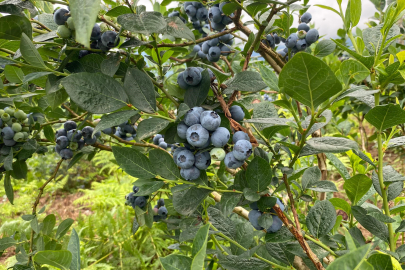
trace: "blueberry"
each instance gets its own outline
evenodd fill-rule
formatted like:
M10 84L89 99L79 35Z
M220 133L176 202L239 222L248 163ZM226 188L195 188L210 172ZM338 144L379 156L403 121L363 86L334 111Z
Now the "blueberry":
M251 204L249 205L252 210L259 210L257 202L251 202L253 203L249 203Z
M97 142L97 137L95 136L93 136L93 138L88 137L84 138L84 140L85 144L89 145L93 145L94 144ZM78 142L80 140L79 138Z
M60 154L61 158L65 160L70 159L73 157L73 151L70 149L62 149L59 154Z
M211 62L215 62L219 61L221 53L221 49L218 47L212 47L209 49L209 53L207 55L207 59Z
M16 110L14 114L14 118L15 117L20 120L25 120L27 117L26 113L24 111L20 110Z
M259 224L259 219L262 214L260 211L256 210L251 210L248 215L249 220L253 227L257 230L263 230L263 229Z
M242 131L238 131L234 133L233 138L233 142L234 144L240 140L245 140L250 141L250 139L247 133L246 133Z
M180 172L181 176L186 180L189 181L198 179L200 176L200 170L194 166L191 167L187 169L181 169Z
M200 119L201 115L204 110L200 110L201 107L193 107L193 108L189 110L186 114L184 118L184 122L187 126L191 126L195 124L200 124Z
M199 124L197 124L190 126L187 130L187 139L188 143L195 147L201 147L205 145L209 138L209 133L203 126Z
M22 142L24 139L24 134L21 132L16 132L13 138L14 141L18 142Z
M64 124L64 129L67 131L72 130L77 128L77 124L73 121L66 121Z
M108 48L112 48L116 47L119 43L119 38L117 38L118 34L116 32L112 31L107 31L103 33L101 37L101 41L104 46Z
M54 12L54 22L59 25L64 25L66 21L67 21L70 16L69 11L65 9L61 8Z
M221 47L220 45L221 55L228 56L230 54L231 50L228 46L224 45L222 45Z
M87 50L80 50L79 53L79 58L82 58L87 55L91 54L91 52Z
M305 30L303 31L308 32L310 29L309 25L306 24L306 23L303 23L299 24L299 25L297 29L298 31Z
M268 234L269 233L274 233L280 230L283 224L283 223L279 217L273 215L273 222L271 226L266 230Z
M159 148L160 147L164 149L167 149L168 148L168 144L165 142L160 142L159 144Z
M296 46L298 39L298 37L296 33L292 33L287 39L285 44L287 48L294 48Z
M236 159L242 161L247 159L252 153L252 147L251 143L247 140L238 140L234 146L233 153Z
M280 208L284 213L285 208L284 204L282 202L278 197L276 203ZM271 212L275 212L272 208Z
M166 207L165 206L161 206L158 211L158 215L163 216L167 216L168 212Z
M60 155L60 152L62 149L59 145L55 145L55 152Z
M22 129L22 127L20 123L13 123L12 126L13 131L16 132L20 132Z
M316 29L312 29L308 31L305 39L308 44L311 44L315 42L319 39L319 34L317 30Z
M157 207L159 208L166 205L165 204L165 203L163 198L160 198L157 203Z
M130 124L127 124L122 127L123 132L132 134L136 134L136 131L134 126Z
M219 23L211 22L211 26L214 30L219 31L221 31L227 26L221 22Z
M205 111L201 114L200 118L200 122L203 127L209 131L214 131L219 127L221 123L221 119L219 115L216 112L212 111Z
M283 58L285 58L287 54L284 50L278 50L277 53Z
M132 189L135 194L139 191L139 187L134 185Z
M228 143L230 136L229 130L223 127L220 127L214 131L211 136L211 141L214 146L219 148L223 147Z
M178 136L182 139L186 139L187 135L187 129L190 127L188 126L182 121L178 124L177 128L177 132Z
M211 7L208 12L208 17L211 22L217 23L221 23L222 19L222 13L219 8L214 6L215 7Z
M201 170L205 170L210 166L211 162L211 157L209 153L210 152L200 152L195 155L195 161L194 166Z
M307 47L307 43L305 39L301 39L297 41L296 48L300 51L304 51Z
M107 128L101 131L104 133L110 135L114 133L115 133L115 128L113 127L109 127L111 128Z
M233 36L232 35L228 33L229 34L226 34L222 36L219 37L219 40L224 43L227 42L232 39Z
M136 205L137 206L141 208L144 208L145 207L147 202L145 197L144 196L140 196L136 198L134 204L134 209Z
M168 17L176 17L180 15L180 13L178 11L174 11L170 13L169 12Z
M2 121L7 122L11 119L11 116L7 113L3 113L1 116Z
M74 142L78 142L82 137L82 132L79 130L69 130L67 134L67 139L68 137L69 141Z
M301 30L297 32L297 35L299 39L305 39L307 32L303 30Z
M92 134L94 130L94 128L90 126L87 126L82 129L82 133L84 138L91 138Z
M74 19L71 17L69 17L66 23L69 29L74 31L75 29L74 23Z
M183 74L183 72L181 72L180 74L179 72L177 79L177 83L179 86L181 88L185 90L186 90L190 87L189 86L184 79Z
M201 49L203 53L208 54L209 50L211 46L209 45L209 41L207 41L203 43Z
M228 16L224 15L222 18L221 24L226 25L228 25L232 23L233 22L231 18ZM232 12L231 16L234 16Z
M197 11L197 9L192 5L190 5L185 8L185 12L188 16L190 18L195 16Z
M101 37L101 29L100 27L97 23L93 26L90 39L93 41L99 40Z
M202 52L204 51L199 51L197 54L197 56L203 59L206 59L207 57L207 55Z
M219 42L219 38L214 38L212 39L207 41L208 43L211 47L216 46L218 46Z
M275 48L275 42L274 37L270 34L266 36L266 41L267 39L268 44L271 48Z
M70 37L72 33L70 29L64 25L60 25L57 29L57 33L60 37L65 39L70 38Z
M193 48L193 52L198 53L200 50L201 52L201 47L199 45L195 45Z
M6 111L4 112L10 115L10 116L14 116L15 110L14 109L10 107L6 107L4 110Z
M125 198L126 198L127 201L131 204L133 204L135 201L137 197L133 196L136 194L134 192L130 192L132 193L127 194Z
M110 49L110 47L104 45L101 38L97 41L97 48L102 50L104 52L108 52ZM118 41L119 43L119 40Z
M273 36L275 43L275 44L279 44L280 42L280 37L275 33L274 32Z
M245 114L243 110L240 106L236 105L232 106L231 106L229 110L230 110L231 116L235 121L243 121Z
M159 222L162 218L162 216L156 215L153 216L153 221L155 222Z
M194 28L198 30L199 28L200 30L201 26L200 21L196 20L198 21L193 21L192 24Z
M195 86L199 84L200 83L202 79L202 75L200 70L198 68L194 67L189 67L191 68L187 68L183 73L183 78L186 83L191 86Z
M193 1L192 4L196 9L202 8L203 6L203 4L199 2L195 1Z
M13 139L15 133L12 129L11 127L4 127L1 131L1 135L3 139L9 140Z
M231 169L235 169L241 167L244 163L244 161L237 160L234 156L233 152L230 152L226 154L224 161L226 167Z
M184 8L185 10L188 6L192 5L192 2L185 2L184 4Z
M164 137L162 136L164 135L158 134L156 134L153 139L153 142L155 145L159 145L159 140Z
M194 155L191 151L187 150L182 150L177 154L176 163L179 167L183 169L187 169L192 167L195 161L195 159Z
M65 136L59 136L56 140L56 144L58 145L63 149L67 148L69 144L69 141L67 137Z
M221 148L214 148L210 151L210 155L213 160L217 161L221 161L225 158L226 154L225 150Z
M77 142L78 146L77 150L81 150L85 145L85 141L82 139Z
M308 12L304 13L301 17L301 22L306 23L310 23L311 19L312 19L312 15L309 13Z
M208 17L208 11L205 7L202 7L198 8L198 9L196 13L196 18L201 21L205 21Z
M184 147L179 147L175 149L173 153L173 159L176 164L177 164L178 161L177 160L178 155L181 151L186 150L188 149Z

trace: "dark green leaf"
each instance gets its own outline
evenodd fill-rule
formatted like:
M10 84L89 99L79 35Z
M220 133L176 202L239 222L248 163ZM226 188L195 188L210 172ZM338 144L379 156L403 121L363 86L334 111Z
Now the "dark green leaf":
M138 112L134 110L127 110L125 111L121 111L102 116L100 121L95 128L93 134L99 131L101 131L107 128L117 126L127 121L132 117L139 113Z
M339 137L318 137L320 138L315 137L310 139L300 152L300 157L305 156L312 155L320 153L340 153L348 151L354 149L358 149L358 146L356 142L345 138Z
M303 174L302 179L302 186L303 190L305 190L320 180L321 180L321 172L318 166L307 168Z
M308 228L312 235L313 235L317 238L327 234L331 231L335 224L336 220L336 214L335 209L330 201L317 201L313 207L310 210L306 218L306 223Z
M254 234L253 228L249 222L245 221L241 222L236 225L236 229L233 235L232 239L247 249L251 246L253 242ZM238 255L243 253L245 251L231 242L231 247L232 254ZM229 220L229 222L235 222L230 220Z
M182 21L179 17L176 16L172 17L165 18L167 25L165 33L167 34L177 38L183 38L189 40L195 41L195 37L193 33Z
M314 51L314 55L318 57L324 57L332 53L333 53L336 48L336 44L331 40L321 40L321 41L317 43L315 48Z
M206 224L199 229L193 241L192 253L193 259L190 270L195 270L204 269L204 262L206 253L208 236L210 225L211 224Z
M139 141L157 134L169 125L170 121L159 118L151 118L144 120L139 123L137 131L137 140Z
M240 269L249 270L261 270L268 269L269 266L270 265L258 259L254 258L243 258L239 256L233 255L220 255L219 257L219 261L218 263L223 267L228 270L242 270Z
M266 248L268 252L272 257L281 262L287 265L292 265L294 260L295 255L289 252L285 243L266 243Z
M32 36L32 28L31 24L28 19L24 16L12 15L8 15L10 16L4 16L0 18L0 39L13 40L20 40L22 33L25 33L30 39Z
M145 112L150 113L154 113L156 110L156 96L153 83L147 74L136 68L131 68L130 70L129 68L125 77L124 86L126 92L129 98L130 103L134 105L138 109Z
M43 251L40 251L35 254L33 258L33 261L39 264L45 264L50 265L63 270L69 270L69 268L71 264L72 257L72 253L70 251L66 250L47 250Z
M68 169L72 168L72 167L84 157L85 153L81 152L77 152L79 153L76 153L69 163L68 165Z
M179 185L171 188L173 196L173 206L175 210L179 213L183 215L189 215L193 213L204 199L206 198L211 191L206 189L201 189L193 186L187 185Z
M75 28L75 37L76 41L82 44L89 49L90 46L90 39L91 33L97 18L98 13L100 9L101 0L88 1L78 0L70 0L69 2L70 12L71 16L72 16Z
M222 195L220 203L219 202L218 207L221 211L224 216L229 216L233 211L233 210L237 205L240 200L242 195L237 193L233 193L227 192Z
M209 220L213 225L216 228L225 235L233 239L236 234L238 233L237 231L235 222L230 219L232 218L225 217L221 212L221 211L216 208L212 207L209 207L208 210Z
M358 174L345 181L344 185L343 186L345 190L348 197L355 206L359 200L366 194L372 185L372 180L365 175L361 174Z
M23 83L25 83L36 80L37 79L43 77L47 75L52 74L52 72L32 72L34 73L30 73L25 76L23 80Z
M51 125L46 125L45 127L44 125L43 131L46 138L48 140L51 142L55 142L55 133Z
M277 200L277 198L275 197L260 197L260 198L257 203L259 210L263 212L270 212L272 207L276 204Z
M266 66L261 63L256 64L258 65L260 71L261 77L262 75L263 80L268 87L272 90L279 91L278 83L279 83L278 77L276 75L273 71Z
M120 61L120 55L118 52L117 54L113 54L111 55L101 63L101 67L100 68L102 73L111 77L113 77L119 68L121 62Z
M335 184L331 181L323 180L319 181L318 181L312 184L308 189L318 192L338 192L338 191Z
M268 153L266 151L259 147L256 147L254 150L254 156L256 156L260 157L268 162L270 162L269 160Z
M4 69L4 74L7 80L13 83L22 83L22 82L24 78L24 74L20 68L13 66L7 65Z
M16 240L10 237L5 237L0 239L0 251L3 251L10 247L14 246L17 242Z
M166 28L167 24L160 12L144 12L139 14L125 14L118 17L118 22L123 28L132 32L132 33L136 33L140 34L149 35L153 33L160 33Z
M388 187L388 201L390 201L394 199L400 195L402 191L403 187L403 181L393 181ZM390 182L390 179L394 179L402 177L399 173L397 173L393 167L389 166L384 166L383 169L383 178L384 182ZM373 185L375 189L380 196L382 196L380 183L379 182L379 178L376 172L374 171L372 175L372 179Z
M176 254L172 254L163 258L160 258L160 262L161 262L164 269L167 270L190 270L191 266L192 260L191 258L183 255Z
M402 268L399 262L393 257L388 254L386 254L381 251L377 251L377 252L372 254L367 260L367 262L371 264L374 268L372 269L377 270L398 270L402 269Z
M162 150L156 149L149 152L149 158L151 162L152 166L155 169L156 173L166 179L173 180L175 180L180 179L180 175L179 170L177 166L174 162L172 157L166 152Z
M133 37L121 44L120 48L129 48L138 47L144 45L149 43L147 42L145 42L140 40Z
M5 175L4 182L4 186L6 194L7 197L11 204L13 204L14 197L14 193L13 188L11 182L10 173L8 170Z
M389 235L387 226L382 222L371 216L367 215L367 211L363 208L359 206L352 206L352 212L357 221L366 229L371 233L388 243L389 243Z
M35 67L43 68L47 68L46 67L40 55L29 37L24 33L22 33L21 37L20 50L22 55L27 62L31 65Z
M369 270L366 268L361 268L360 266L366 259L368 254L371 250L372 245L365 245L361 247L346 254L341 257L338 258L334 261L328 266L328 270L363 270L361 269Z
M56 236L56 238L60 238L64 236L67 232L71 226L73 224L74 220L70 218L68 218L66 219L60 223L57 229Z
M266 83L263 80L260 74L260 73L253 71L243 71L238 73L233 77L233 78L226 82L225 83L227 87L226 92L227 93L232 93L232 91L252 92L256 92L262 90L267 87Z
M72 256L72 260L70 266L70 270L79 270L81 269L80 252L80 242L79 237L75 229L72 229L72 234L71 232L70 238L67 249L71 252Z
M210 87L210 85L211 81L210 76L207 70L202 71L202 80L199 85L190 88L186 90L184 97L184 102L191 108L196 106L200 106L205 100L208 94Z
M343 163L334 155L330 153L325 153L326 157L329 159L333 166L337 169L339 173L345 181L346 180L350 178L350 175Z
M151 194L155 192L161 188L164 184L164 182L163 181L151 180L153 179L143 180L143 179L135 182L135 185L139 187L139 191L136 194L136 196L146 196Z
M260 198L260 196L257 191L255 191L250 188L244 188L243 190L243 194L246 199L250 201L258 201Z
M392 127L396 125L405 123L405 112L399 105L389 104L387 105L383 105L377 106L372 109L367 113L365 117L367 121L379 130L382 131L388 128Z
M28 170L26 162L23 160L18 160L12 163L13 170L12 173L13 178L18 179L26 179Z
M282 226L280 230L275 233L267 233L265 237L265 241L268 242L278 243L294 241L295 239L294 235L292 234L286 226Z
M112 149L116 160L119 166L128 174L135 177L142 179L148 179L155 178L156 174L148 158L143 154L137 150L132 148L113 146Z
M52 236L51 235L52 233L56 223L56 218L54 214L49 214L44 218L43 223L42 231L44 235Z
M260 192L264 190L270 185L272 176L272 172L270 167L268 163L263 159L259 157L255 157L252 161L248 166L246 173L246 177L248 185L251 189L255 191Z
M126 14L132 13L131 9L129 7L123 6L117 6L108 11L105 15L113 17L117 17L121 15Z

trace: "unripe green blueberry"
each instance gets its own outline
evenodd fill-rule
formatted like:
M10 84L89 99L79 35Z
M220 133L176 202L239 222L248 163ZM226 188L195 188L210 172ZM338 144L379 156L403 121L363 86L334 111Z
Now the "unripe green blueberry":
M12 126L13 131L18 132L19 132L23 129L22 128L21 124L17 123L13 123Z
M69 144L69 148L73 151L77 150L79 146L77 142L72 142Z
M14 109L10 107L6 107L5 109L5 113L9 114L10 116L14 116L15 109L14 111Z
M220 148L215 148L210 151L211 159L212 159L216 161L221 161L225 158L226 152L225 153L224 149Z
M1 115L6 112L2 109L0 109L0 115Z
M301 30L297 32L298 38L301 39L305 38L307 33L305 30Z
M12 127L12 124L15 122L12 121L12 117L6 124L8 125L6 126Z
M23 132L29 132L30 130L31 129L27 126L24 126L22 129Z
M109 30L108 25L106 23L102 23L101 22L100 27L101 32L104 32Z
M71 34L72 34L71 30L67 27L63 25L60 25L57 30L57 34L62 38L70 38Z
M70 30L75 30L75 27L73 21L73 17L69 17L67 21L67 25Z
M7 113L3 113L1 117L1 118L4 122L8 122L10 119L11 118L9 114Z
M23 122L24 124L28 124L29 123L29 119L27 117Z
M128 138L133 136L132 135L131 133L126 133L126 137Z
M24 111L20 110L16 110L14 114L14 118L15 117L20 120L25 120L27 117L26 113Z
M22 132L24 135L24 140L28 139L29 135L29 133L27 132Z
M15 134L13 138L14 141L18 142L22 142L24 139L24 134L22 132L19 132L15 133Z

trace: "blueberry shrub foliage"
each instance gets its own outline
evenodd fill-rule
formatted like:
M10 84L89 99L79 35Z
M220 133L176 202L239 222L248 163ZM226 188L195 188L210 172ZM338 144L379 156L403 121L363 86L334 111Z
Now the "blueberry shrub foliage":
M134 216L128 235L135 234L141 226L164 226L167 238L177 241L170 256L158 258L163 269L245 269L404 269L405 257L403 177L398 170L398 164L383 158L388 151L400 151L405 143L404 114L405 55L402 41L405 0L372 0L377 11L364 30L357 28L362 11L360 0L338 1L339 11L323 4L317 6L339 15L342 26L336 39L319 38L317 16L308 12L309 0L297 1L249 0L177 2L170 0L154 2L153 11L147 11L142 1L100 0L5 0L0 2L0 79L1 176L9 203L14 204L13 183L26 179L28 159L55 152L61 157L51 176L32 197L32 213L23 213L22 219L30 222L30 229L0 238L0 252L13 247L17 258L13 269L86 269L80 247L80 232L74 231L73 219L66 219L56 226L55 215L43 215L45 208L37 209L48 184L54 180L62 163L67 162L70 167L105 151L113 152L115 163L135 180L125 199ZM353 121L361 132L349 133ZM342 180L336 186L331 170ZM372 142L376 151L366 152Z

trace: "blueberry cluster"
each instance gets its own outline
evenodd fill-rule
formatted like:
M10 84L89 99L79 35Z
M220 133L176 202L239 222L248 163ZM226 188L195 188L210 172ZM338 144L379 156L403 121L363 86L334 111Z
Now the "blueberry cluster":
M259 209L256 202L250 204L251 209L252 209L249 213L248 217L250 222L255 229L258 230L263 230L264 228L259 225L259 219L263 213L263 212L259 211ZM272 208L269 212L273 214L272 219L273 217L273 222L271 226L270 227L266 229L267 233L274 233L281 229L281 228L283 224L282 220L276 215L275 216L275 212ZM284 213L285 205L277 198L277 204Z
M281 40L281 38L275 33L271 34L269 34L265 37L267 38L261 41L269 47L270 47L274 49L276 45L280 44Z
M183 22L184 23L188 22L185 20L187 19L184 19L181 15L180 17L180 12L178 11L174 11L170 13L169 12L168 17L179 17Z
M164 137L163 135L159 134L157 134L153 139L153 143L164 149L171 148L176 148L176 146L174 145L169 144L165 142Z
M293 33L287 38L285 42L286 48L277 52L284 58L288 53L288 49L291 49L292 53L296 53L297 52L306 50L310 45L316 42L319 38L319 32L315 29L310 29L309 24L313 16L307 12L301 16L301 23L298 27L298 33Z
M264 100L267 101L272 101L271 97L267 94L264 94L263 97Z
M193 1L195 2L185 2L184 5L184 10L188 17L192 21L193 25L194 28L200 32L203 36L207 35L203 28L207 28L209 31L208 16L208 10L204 7L202 3Z
M57 130L56 135L56 142L55 151L59 154L62 159L70 159L74 156L74 151L80 150L86 145L92 145L96 143L97 139L101 136L101 132L96 132L93 136L94 127L87 126L80 130L77 129L77 124L73 121L66 121L64 124L62 129Z
M225 5L229 3L230 2L224 2L220 4L215 4L214 6L210 8L208 12L208 16L211 26L214 30L219 31L223 30L226 26L232 23L232 19L224 14L222 9ZM233 16L233 14L230 15Z
M189 89L190 87L194 87L199 85L201 83L202 79L202 72L204 69L200 67L190 67L185 70L184 71L179 73L177 78L177 82L180 87L181 88L185 90ZM214 76L214 75L210 69L207 69L210 74L211 80Z
M8 155L12 146L16 146L18 142L19 143L26 141L28 139L31 130L30 119L31 114L27 115L23 110L15 109L7 107L2 110L0 108L0 117L1 137L2 141L0 153L2 155ZM32 116L31 122L36 121L36 117Z
M132 206L135 210L136 205L137 206L142 209L146 209L145 208L147 204L147 200L149 199L149 196L136 196L136 193L139 192L139 187L138 187L134 185L133 188L133 192L130 193L125 196L126 201L125 204L128 205Z
M157 222L159 221L167 218L168 212L167 208L165 207L165 203L163 198L162 198L158 200L157 205L155 205L153 210L155 214L153 218L154 221Z
M211 62L215 62L219 61L221 55L226 56L227 56L231 53L231 49L230 47L233 43L233 36L229 33L224 35L204 42L201 46L199 45L195 45L192 52L196 52L199 57L203 59L206 59Z

